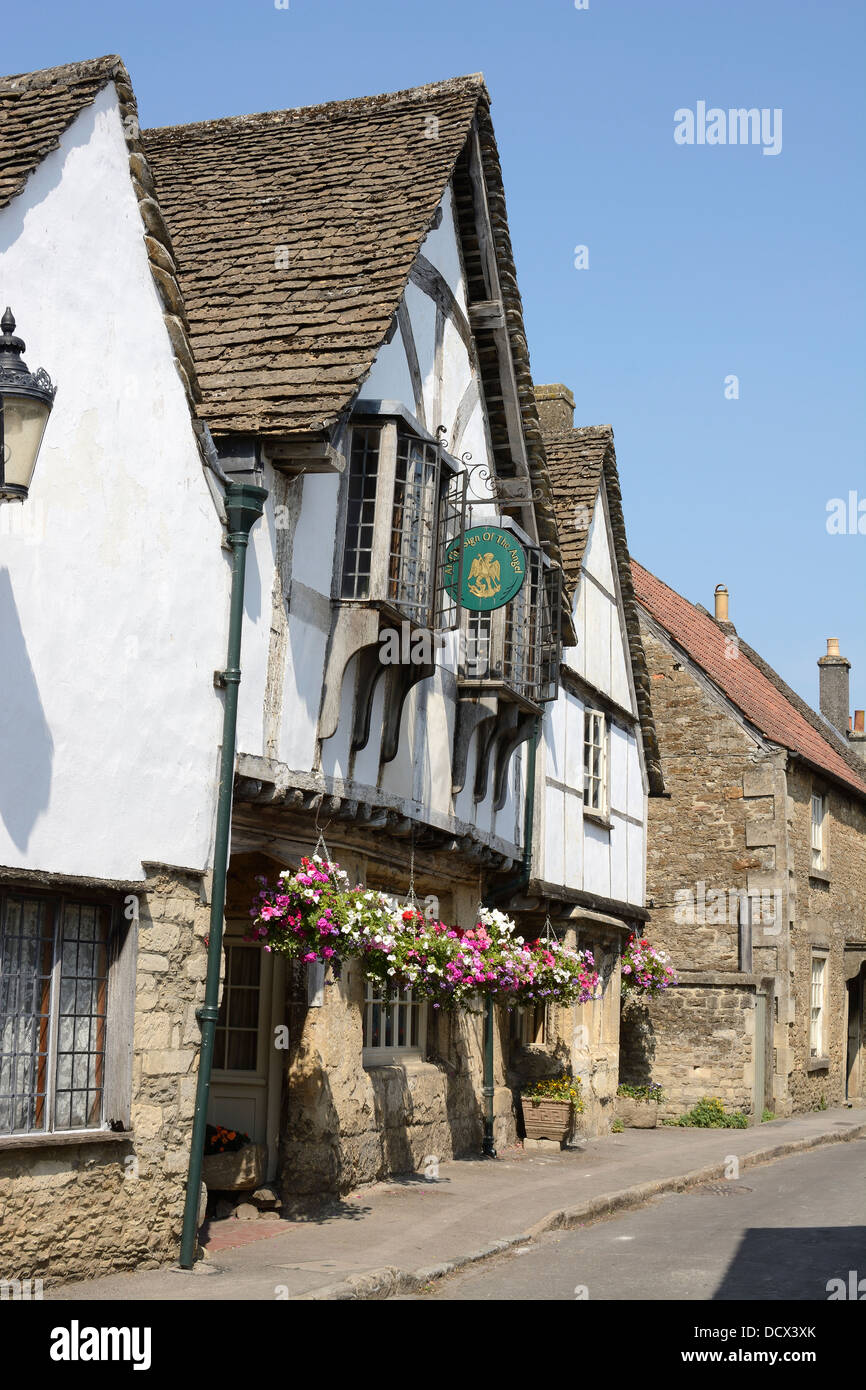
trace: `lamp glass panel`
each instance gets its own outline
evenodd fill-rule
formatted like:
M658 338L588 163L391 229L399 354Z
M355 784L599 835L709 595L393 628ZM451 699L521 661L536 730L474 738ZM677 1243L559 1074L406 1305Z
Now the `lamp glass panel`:
M51 407L49 403L30 396L17 396L4 393L2 399L3 431L3 482L27 489L30 483Z

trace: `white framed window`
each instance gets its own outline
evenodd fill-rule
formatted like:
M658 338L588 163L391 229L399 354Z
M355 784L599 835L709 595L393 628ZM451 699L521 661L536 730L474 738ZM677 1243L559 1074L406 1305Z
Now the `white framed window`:
M825 1036L826 1016L827 954L813 952L811 959L810 1004L810 1057L826 1057Z
M588 709L584 713L584 801L586 810L602 815L607 815L607 718L602 712Z
M130 933L121 933L114 905L103 900L15 889L0 892L0 1136L128 1127L129 1088L122 1034L130 1016L130 953L126 948Z
M811 870L825 871L826 865L825 822L826 805L824 797L813 793L811 797Z
M413 999L411 989L400 991L393 999L385 999L380 987L367 980L363 1021L363 1065L368 1066L383 1065L395 1060L411 1057L422 1057L426 1043L426 1001Z

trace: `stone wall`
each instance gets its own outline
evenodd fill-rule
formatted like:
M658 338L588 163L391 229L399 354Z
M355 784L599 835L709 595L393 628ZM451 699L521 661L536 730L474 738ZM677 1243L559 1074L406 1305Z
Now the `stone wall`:
M621 1079L631 1083L659 1082L669 1096L666 1113L679 1113L707 1095L717 1095L731 1108L754 1109L759 1116L768 1096L776 1113L790 1111L788 1029L790 1025L789 926L795 900L789 857L785 754L758 740L692 663L642 614L642 634L650 670L654 712L668 797L649 800L647 899L652 915L647 931L653 944L667 951L683 984L648 1002L643 1013L624 1020ZM755 996L761 988L770 988L770 1010L778 1014L769 1061L771 1074L763 1097L754 1097ZM748 894L774 917L753 925L751 969L742 969L739 898Z
M46 1291L53 1283L131 1269L155 1267L176 1257L180 1237L196 1079L199 1031L194 1011L203 1000L208 916L199 877L175 871L155 871L137 893L139 917L132 1052L131 1133L68 1144L34 1136L31 1142L0 1139L0 1242L3 1252L2 1278L44 1278ZM113 1037L107 1047L124 1049L124 1037ZM124 895L117 895L121 912Z
M673 1117L684 1113L705 1096L720 1097L728 1110L751 1109L753 1073L754 989L743 976L737 976L738 983L685 982L654 999L631 1002L622 1013L620 1078L627 1083L640 1086L653 1081L662 1084L666 1099L660 1106L659 1115Z
M793 1071L791 1081L795 1110L840 1104L845 1097L848 1020L848 980L856 976L866 955L866 806L801 765L792 766L788 779L793 864L796 876L798 913L793 935L792 981L794 1005L792 1036ZM810 1056L810 1003L812 948L827 949L826 1067ZM826 873L811 873L811 796L813 791L826 797L825 829Z

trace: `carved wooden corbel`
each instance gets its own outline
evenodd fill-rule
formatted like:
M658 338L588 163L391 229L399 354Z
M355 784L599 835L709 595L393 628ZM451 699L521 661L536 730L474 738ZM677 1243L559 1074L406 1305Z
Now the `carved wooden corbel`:
M535 730L537 716L532 713L525 713L518 718L515 728L499 735L497 743L493 810L498 811L504 808L507 797L507 772L512 755L518 746L532 736Z
M498 701L496 696L484 696L476 698L460 698L457 703L452 764L452 792L455 796L464 788L466 776L469 749L473 735L477 730L480 750L487 720L491 725L495 722L498 710Z

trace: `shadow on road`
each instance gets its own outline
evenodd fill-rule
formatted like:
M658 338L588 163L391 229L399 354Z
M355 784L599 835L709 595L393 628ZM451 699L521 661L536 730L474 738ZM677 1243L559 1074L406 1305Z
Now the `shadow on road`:
M860 1271L866 1276L866 1226L845 1227L757 1228L746 1232L721 1283L713 1296L713 1300L827 1300L840 1286L829 1281L840 1279L847 1290L849 1283L849 1271Z

